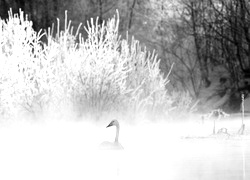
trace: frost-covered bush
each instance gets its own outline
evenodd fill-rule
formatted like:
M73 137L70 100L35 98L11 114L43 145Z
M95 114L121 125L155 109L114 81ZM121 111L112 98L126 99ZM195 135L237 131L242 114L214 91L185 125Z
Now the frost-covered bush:
M168 111L168 110L171 105L171 100L167 93L166 88L168 81L168 75L165 79L160 71L159 64L160 62L155 52L151 53L144 48L140 47L139 41L137 41L132 38L131 43L127 43L130 41L128 39L122 41L121 56L126 59L128 65L131 70L128 74L127 83L127 88L132 90L126 99L126 104L129 104L129 108L136 113L141 112L145 113L145 112L158 114L160 112L164 112Z
M12 15L10 10L9 19L0 21L0 40L1 44L0 53L0 63L1 67L0 76L1 81L0 86L0 96L1 102L0 106L2 115L17 116L22 112L38 115L50 112L64 113L64 108L72 110L75 114L82 115L94 115L98 117L104 112L117 112L128 113L135 115L139 113L161 114L167 114L172 105L172 100L165 89L168 82L168 76L164 78L159 69L159 61L155 52L150 52L140 46L139 42L134 39L121 39L118 33L119 21L119 16L116 16L102 24L98 24L98 19L89 21L85 29L88 35L86 39L82 38L79 32L80 25L75 33L70 22L68 24L66 15L64 31L60 29L60 22L58 19L56 31L53 28L44 33L36 32L32 29L32 22L24 18L24 14L20 10L20 14ZM42 35L47 38L46 44L41 42Z
M43 103L47 103L42 100L41 94L46 93L44 86L39 86L40 80L39 74L40 76L41 63L43 60L43 50L40 41L41 36L42 36L41 32L35 32L32 27L32 22L27 20L27 15L26 18L21 10L20 12L20 16L17 14L13 15L11 10L9 12L9 18L5 21L0 18L0 64L1 68L0 75L0 85L1 113L3 116L12 117L17 115L21 109L25 109L31 112L34 112L33 101L39 102L39 108L43 108Z
M74 71L76 79L76 86L74 86L73 98L78 107L80 112L84 113L88 112L95 113L100 113L104 111L110 111L116 109L124 102L125 95L128 91L126 85L127 74L130 70L127 64L127 60L120 58L120 54L119 50L120 46L120 40L118 34L118 22L113 18L107 22L107 25L102 24L102 25L97 24L98 20L95 23L92 18L85 29L88 33L88 37L85 41L83 38L80 39L79 48L77 52L78 57L72 60L74 63Z
M171 95L173 101L172 105L171 116L173 116L177 119L182 119L183 117L187 117L187 115L191 114L196 111L197 111L197 103L198 105L199 101L194 102L189 92L172 92Z
M140 46L139 42L132 38L131 42L127 39L121 40L118 32L119 18L114 17L101 25L92 19L85 28L88 35L87 40L81 39L77 53L79 57L75 59L77 65L74 67L80 67L75 72L79 82L75 83L78 85L73 94L76 96L74 98L80 108L80 112L89 112L100 113L104 111L119 111L128 112L133 114L149 112L153 113L166 111L171 104L165 88L168 82L167 78L164 78L160 71L159 66L160 61L157 59L157 55L153 52L152 54Z

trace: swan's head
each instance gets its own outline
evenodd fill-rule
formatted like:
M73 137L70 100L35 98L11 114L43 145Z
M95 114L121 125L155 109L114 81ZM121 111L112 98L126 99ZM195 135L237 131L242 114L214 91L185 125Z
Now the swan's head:
M115 119L113 120L112 120L108 126L106 128L113 126L115 126L119 127L119 122Z

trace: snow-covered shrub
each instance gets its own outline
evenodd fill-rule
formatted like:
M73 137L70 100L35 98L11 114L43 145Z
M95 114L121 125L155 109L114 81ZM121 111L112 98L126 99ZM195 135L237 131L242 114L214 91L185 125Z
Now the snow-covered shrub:
M40 42L41 32L35 32L32 27L32 22L27 20L27 16L25 16L21 10L20 12L20 16L17 14L13 15L11 9L9 12L9 18L5 21L1 19L0 22L0 41L1 45L0 52L0 62L1 68L0 75L1 85L0 83L1 113L4 116L17 116L20 110L25 109L31 112L35 111L34 110L33 103L35 99L38 99L40 108L43 108L43 103L47 103L41 99L41 94L43 94L44 89L38 88L39 75L41 67L41 63L43 59L43 50Z
M32 28L32 22L27 20L24 16L22 10L20 13L13 16L10 10L9 20L5 21L1 20L0 39L1 44L0 53L0 63L1 67L0 76L1 81L0 86L0 96L1 102L0 107L2 115L13 113L16 117L21 112L29 112L34 115L38 115L50 112L63 113L63 108L74 110L79 115L94 115L98 117L104 112L111 112L115 111L135 115L139 113L166 114L171 107L173 102L166 90L168 79L161 74L159 67L160 62L155 52L150 52L140 46L139 42L134 39L121 39L118 33L119 21L118 15L101 24L91 19L85 28L88 35L86 39L82 38L79 32L80 25L74 34L70 20L68 24L66 15L64 31L60 29L60 21L57 22L56 35L54 36L54 28L48 30L44 35L47 39L46 43L40 42L41 38L44 34L35 32Z
M166 90L166 86L168 82L168 76L164 78L161 72L159 67L160 61L157 57L157 54L154 52L151 53L144 48L141 47L138 41L133 38L132 39L130 44L128 39L122 41L121 50L121 57L127 60L127 64L131 70L128 74L126 85L131 91L127 96L126 100L126 104L129 104L128 108L132 108L129 110L136 113L142 112L144 113L146 112L155 114L162 113L166 113L171 105L171 99L168 95Z
M174 119L183 119L183 117L186 117L191 114L197 111L197 103L198 105L199 101L194 102L189 92L181 92L175 91L177 92L172 92L171 95L173 101L172 104L172 110L170 114L176 118Z
M85 29L88 34L87 40L80 38L79 48L76 53L73 60L71 57L71 63L74 68L72 68L75 77L73 82L74 88L72 99L79 112L84 113L99 114L105 111L109 111L118 110L123 103L125 96L124 96L128 91L126 85L127 74L130 70L126 63L127 63L126 59L120 58L120 39L118 33L118 26L119 22L114 19L109 20L106 25L102 24L98 24L98 18L95 22L92 18Z
M115 110L121 112L121 111L128 112L133 114L149 112L152 113L167 111L167 107L171 105L165 88L168 81L168 77L164 78L159 69L159 61L155 53L151 53L141 47L138 41L136 41L133 37L130 43L128 39L121 40L118 32L119 18L114 17L106 22L106 24L98 24L98 20L94 21L92 18L85 29L88 34L87 40L81 39L80 42L78 52L79 59L78 57L75 67L80 67L75 72L80 83L75 83L79 86L77 88L75 85L74 98L80 108L79 110L82 112L100 113L104 111L111 111Z
M73 92L77 86L78 67L78 63L79 53L78 53L76 40L78 35L81 24L78 27L77 31L74 34L72 26L71 28L71 21L67 22L67 10L65 13L65 23L64 30L60 30L60 21L61 20L57 19L57 26L55 30L53 25L51 30L50 27L46 33L47 42L44 46L45 62L47 62L43 72L48 75L43 76L49 78L45 81L49 82L50 89L51 95L51 103L49 108L51 112L60 112L62 115L62 111L68 110L72 111L73 101L71 100ZM54 37L54 31L56 31Z

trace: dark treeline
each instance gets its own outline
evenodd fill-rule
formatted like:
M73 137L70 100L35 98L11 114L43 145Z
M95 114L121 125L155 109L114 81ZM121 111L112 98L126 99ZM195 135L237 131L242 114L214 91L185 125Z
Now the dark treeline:
M167 73L173 63L175 64L172 72L171 81L172 89L176 89L188 92L195 100L205 96L201 91L208 88L214 87L209 97L205 98L204 103L213 96L218 96L225 99L218 107L232 107L242 92L248 94L250 87L250 0L69 0L0 0L0 15L2 19L9 17L7 13L10 7L16 13L20 7L26 13L33 22L34 30L45 29L55 23L57 17L63 22L65 10L68 10L68 19L72 19L72 26L78 26L79 22L85 24L88 19L99 16L100 23L114 15L117 8L119 10L120 18L120 29L121 35L125 35L127 31L138 39L151 50L156 49L161 59L161 68L164 73Z
M28 15L29 19L33 21L33 28L37 31L41 29L45 29L49 27L54 23L56 23L56 19L59 18L63 22L66 9L68 11L69 19L72 20L73 25L78 26L79 23L84 23L91 18L96 18L98 15L100 24L104 20L106 20L111 17L115 14L116 9L121 9L129 11L130 6L135 6L136 0L126 2L125 0L120 1L106 0L46 0L0 0L0 18L4 19L8 18L8 12L11 7L13 12L14 13L18 13L20 8L26 14ZM131 25L132 21L130 19L127 24ZM127 12L130 17L132 12L132 10L131 12ZM124 5L128 6L124 9Z
M213 69L219 66L225 69L225 73L218 76L219 83L218 92L222 96L229 94L229 105L233 106L235 103L232 99L240 99L240 94L243 93L248 94L250 87L250 11L250 1L246 0L215 0L199 1L183 0L184 10L183 16L184 23L188 30L187 33L191 35L194 39L194 46L201 73L201 79L204 83L205 87L209 87L213 77Z
M28 14L29 19L32 20L33 24L33 28L38 31L39 30L51 26L52 22L54 22L56 17L59 15L59 2L61 1L55 0L6 0L1 0L0 3L0 16L4 19L8 18L8 12L11 7L13 12L14 13L18 13L20 8L22 10L27 14Z
M209 64L215 66L219 64L223 64L230 74L232 86L240 89L240 82L242 77L249 77L250 69L250 2L242 0L232 0L228 1L222 0L210 0L208 1L191 1L185 2L186 10L190 19L185 21L190 29L190 34L193 35L196 50L202 72L202 78L208 82L209 76Z

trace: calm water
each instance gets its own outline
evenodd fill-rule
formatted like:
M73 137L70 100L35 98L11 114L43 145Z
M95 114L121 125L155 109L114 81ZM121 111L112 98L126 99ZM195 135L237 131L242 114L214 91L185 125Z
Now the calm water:
M101 155L107 155L101 158L105 163L103 165L104 169L102 169L103 176L115 178L115 175L121 179L174 179L211 180L233 180L237 179L242 180L250 179L250 153L249 149L250 145L250 141L243 141L239 140L235 141L225 140L227 141L215 140L183 140L169 145L159 150L155 149L145 150L119 152L113 155L109 152L102 152ZM116 168L116 172L111 170Z
M58 179L62 180L67 179L75 180L82 179L153 179L184 180L189 179L196 180L245 180L250 179L250 141L248 135L243 138L231 139L181 139L182 134L196 134L184 125L182 129L181 126L157 125L146 125L138 127L134 126L122 126L121 136L120 140L125 149L124 151L101 151L97 149L101 142L108 140L112 141L114 138L115 129L108 129L88 124L80 123L60 123L60 125L56 124L19 125L0 127L0 179L7 180L9 179L42 180ZM181 133L176 133L177 126ZM209 125L208 132L211 130Z

